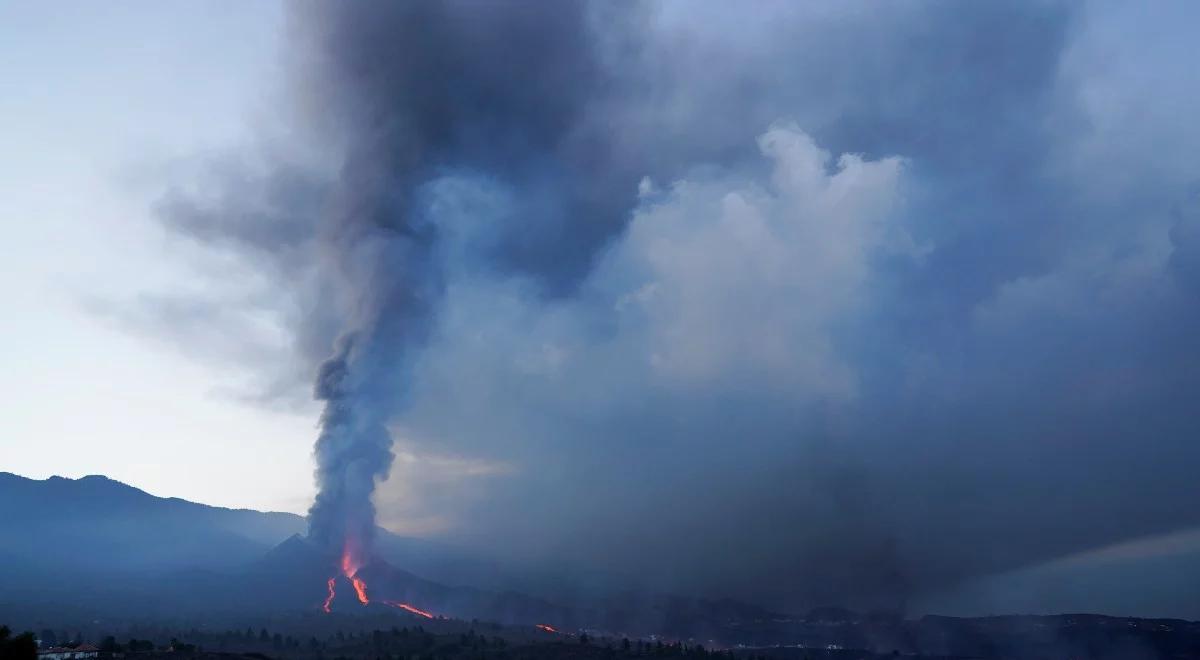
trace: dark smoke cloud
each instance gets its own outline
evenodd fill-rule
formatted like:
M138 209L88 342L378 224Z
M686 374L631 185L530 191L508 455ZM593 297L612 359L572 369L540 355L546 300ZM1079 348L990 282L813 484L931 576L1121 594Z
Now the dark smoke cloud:
M325 405L316 449L318 494L310 515L311 535L335 547L344 539L368 540L376 522L371 497L376 482L386 478L392 462L391 441L386 425L409 388L407 356L420 342L441 290L441 267L434 254L439 229L421 221L416 198L421 186L452 169L491 171L509 187L534 191L520 215L526 226L494 250L510 266L567 279L578 273L590 248L621 225L618 212L633 186L612 186L601 143L590 143L579 118L602 78L589 45L585 6L573 3L544 7L445 3L398 5L384 9L315 4L303 8L296 24L296 37L314 57L302 83L314 126L335 133L345 151L338 178L315 230L319 248L342 276L344 293L352 302L334 353L320 366L315 397ZM574 244L564 242L564 216L577 220Z
M1019 567L1130 538L1200 524L1200 513L1165 503L1195 500L1200 451L1189 395L1200 383L1196 182L1200 132L1185 119L1200 109L1185 33L1193 7L1160 5L1151 15L1103 4L758 4L753 15L735 4L321 3L294 6L285 43L293 86L280 112L287 144L302 143L309 155L272 147L250 167L216 163L214 181L170 194L160 208L166 222L209 249L236 254L274 283L286 303L269 308L293 334L297 361L318 375L317 398L325 404L313 533L337 538L320 520L369 526L373 485L388 473L393 437L405 453L377 501L385 523L436 513L447 535L499 555L610 571L650 587L739 596L786 608L826 602L886 606L971 577Z

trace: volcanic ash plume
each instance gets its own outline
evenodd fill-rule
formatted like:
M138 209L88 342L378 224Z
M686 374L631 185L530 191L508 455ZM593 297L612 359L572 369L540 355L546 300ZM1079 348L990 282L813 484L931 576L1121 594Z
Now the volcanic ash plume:
M301 79L302 107L320 110L309 125L328 128L338 135L338 171L312 230L319 255L323 295L316 306L335 317L340 338L318 371L314 397L325 405L315 451L318 494L310 512L310 538L331 554L342 558L341 571L348 579L369 560L375 513L371 498L377 482L387 477L393 457L387 426L410 389L405 373L441 295L444 228L426 217L421 191L444 176L469 175L511 191L517 207L512 222L498 224L480 261L498 269L512 268L538 280L572 276L557 272L571 250L588 252L621 224L612 199L632 200L635 182L603 175L603 162L579 125L597 74L586 26L586 4L577 2L534 9L517 4L497 6L448 2L391 6L316 4L297 9L295 42L320 57L299 57ZM570 247L554 227L577 220L580 246ZM522 55L514 55L511 44L522 44Z
M376 191L353 183L354 175L347 173L342 184L343 203L332 209L325 249L343 275L342 286L355 300L332 354L320 365L314 389L314 398L325 403L315 448L317 496L309 512L309 538L340 559L341 571L349 578L368 561L375 523L375 510L371 498L377 482L387 477L393 458L387 422L402 394L409 346L416 342L426 314L431 269L425 265L423 242L411 228L408 214L382 201Z
M372 498L377 482L386 477L393 461L392 440L386 425L404 369L405 349L415 328L420 328L420 288L413 284L421 280L401 266L412 265L410 239L403 233L380 224L361 234L350 253L362 254L364 245L373 257L364 261L372 277L357 281L363 288L363 313L352 318L358 322L338 340L335 351L319 368L314 394L324 405L315 452L318 493L309 513L309 538L338 558L328 585L328 597L323 606L328 612L335 595L336 571L352 583L359 603L368 604L365 582L357 575L360 568L369 562L376 514Z
M315 389L315 397L325 403L320 434L315 447L316 473L319 490L309 515L310 537L324 547L341 552L344 559L360 565L374 529L375 512L371 497L377 480L386 477L392 461L391 440L382 420L358 395L361 384L356 377L354 360L361 359L352 336L342 340L337 352L322 365Z

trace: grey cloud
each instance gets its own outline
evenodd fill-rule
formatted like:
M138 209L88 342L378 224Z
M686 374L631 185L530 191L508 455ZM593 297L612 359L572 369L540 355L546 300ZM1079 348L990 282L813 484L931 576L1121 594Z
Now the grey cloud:
M1186 85L1138 87L1136 75L1107 76L1097 60L1110 45L1114 6L1062 4L765 5L759 17L736 5L555 3L552 9L490 3L310 4L294 6L285 56L294 83L295 139L321 146L330 162L318 175L279 161L257 179L229 175L208 193L181 189L160 206L165 223L211 249L237 253L297 300L295 358L313 371L344 336L332 363L351 389L317 394L336 411L346 391L372 431L369 450L384 450L353 486L360 506L387 465L385 427L416 449L513 466L460 498L437 496L438 518L457 521L448 535L511 557L554 557L630 575L649 586L740 596L783 607L832 602L897 605L914 594L1125 539L1200 524L1186 509L1157 504L1195 499L1196 426L1187 395L1197 384L1193 183L1200 134L1174 111L1154 110L1155 123L1138 123L1130 107L1192 108L1197 96ZM1158 31L1175 44L1192 8L1165 5L1133 22L1135 35ZM1188 76L1172 49L1132 49L1159 81ZM419 483L395 490L419 497Z

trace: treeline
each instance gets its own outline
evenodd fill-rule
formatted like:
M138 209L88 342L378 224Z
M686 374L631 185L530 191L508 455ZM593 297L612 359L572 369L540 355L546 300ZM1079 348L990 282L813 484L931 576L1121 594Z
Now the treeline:
M339 630L305 638L270 631L266 628L222 631L181 630L158 630L153 633L157 641L134 638L120 643L114 635L106 635L97 646L103 651L129 655L170 653L179 656L238 655L285 660L333 660L367 658L382 660L619 660L623 658L682 658L712 660L735 660L732 652L707 650L702 644L622 639L586 634L556 634L542 638L524 631L516 635L497 627L485 633L475 631L434 633L419 626L354 632Z
M20 634L13 635L9 627L0 625L0 660L36 660L37 654L37 646L36 639L32 632L24 632Z
M612 652L619 651L622 657L674 657L726 659L732 660L734 656L731 651L723 650L710 650L700 644L694 644L690 645L682 642L664 642L660 640L631 640L624 638L618 643L609 638L602 638L598 643L605 651ZM585 646L596 643L587 633L581 633L578 638L579 643Z

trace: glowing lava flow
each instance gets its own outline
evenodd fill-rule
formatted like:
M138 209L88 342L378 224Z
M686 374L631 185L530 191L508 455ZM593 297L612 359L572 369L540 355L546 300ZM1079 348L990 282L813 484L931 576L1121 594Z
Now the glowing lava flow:
M327 583L328 590L328 594L322 606L324 612L329 613L331 612L331 605L335 595L335 578L330 578Z
M557 633L558 631L550 625L544 624L536 624L535 627L549 633Z
M341 558L341 570L344 576L351 581L356 593L357 598L361 604L365 605L370 602L367 594L365 581L357 576L357 572L361 566L361 562L356 551L356 545L347 540ZM331 606L335 596L335 588L336 576L329 578L327 583L328 589L328 595L323 604L322 608L325 613L331 612Z
M351 583L354 588L358 601L365 606L371 602L367 594L367 586L364 580L358 577L357 573L361 565L361 561L356 552L356 546L347 541L341 559L341 572ZM428 619L436 619L435 615L406 603L395 601L384 600L379 602L392 607L397 608ZM322 608L324 612L330 613L332 604L335 597L335 589L336 575L327 581L328 595L323 604Z
M370 603L366 593L366 584L362 579L357 577L357 572L361 566L361 562L353 545L348 540L344 547L341 563L343 573L353 584L358 600L364 605Z
M392 607L398 608L429 619L435 619L434 615L428 612L419 609L411 605L394 601L383 600L382 603Z
M350 577L358 599L364 605L370 602L366 593L366 585L364 581L356 576L351 575Z

